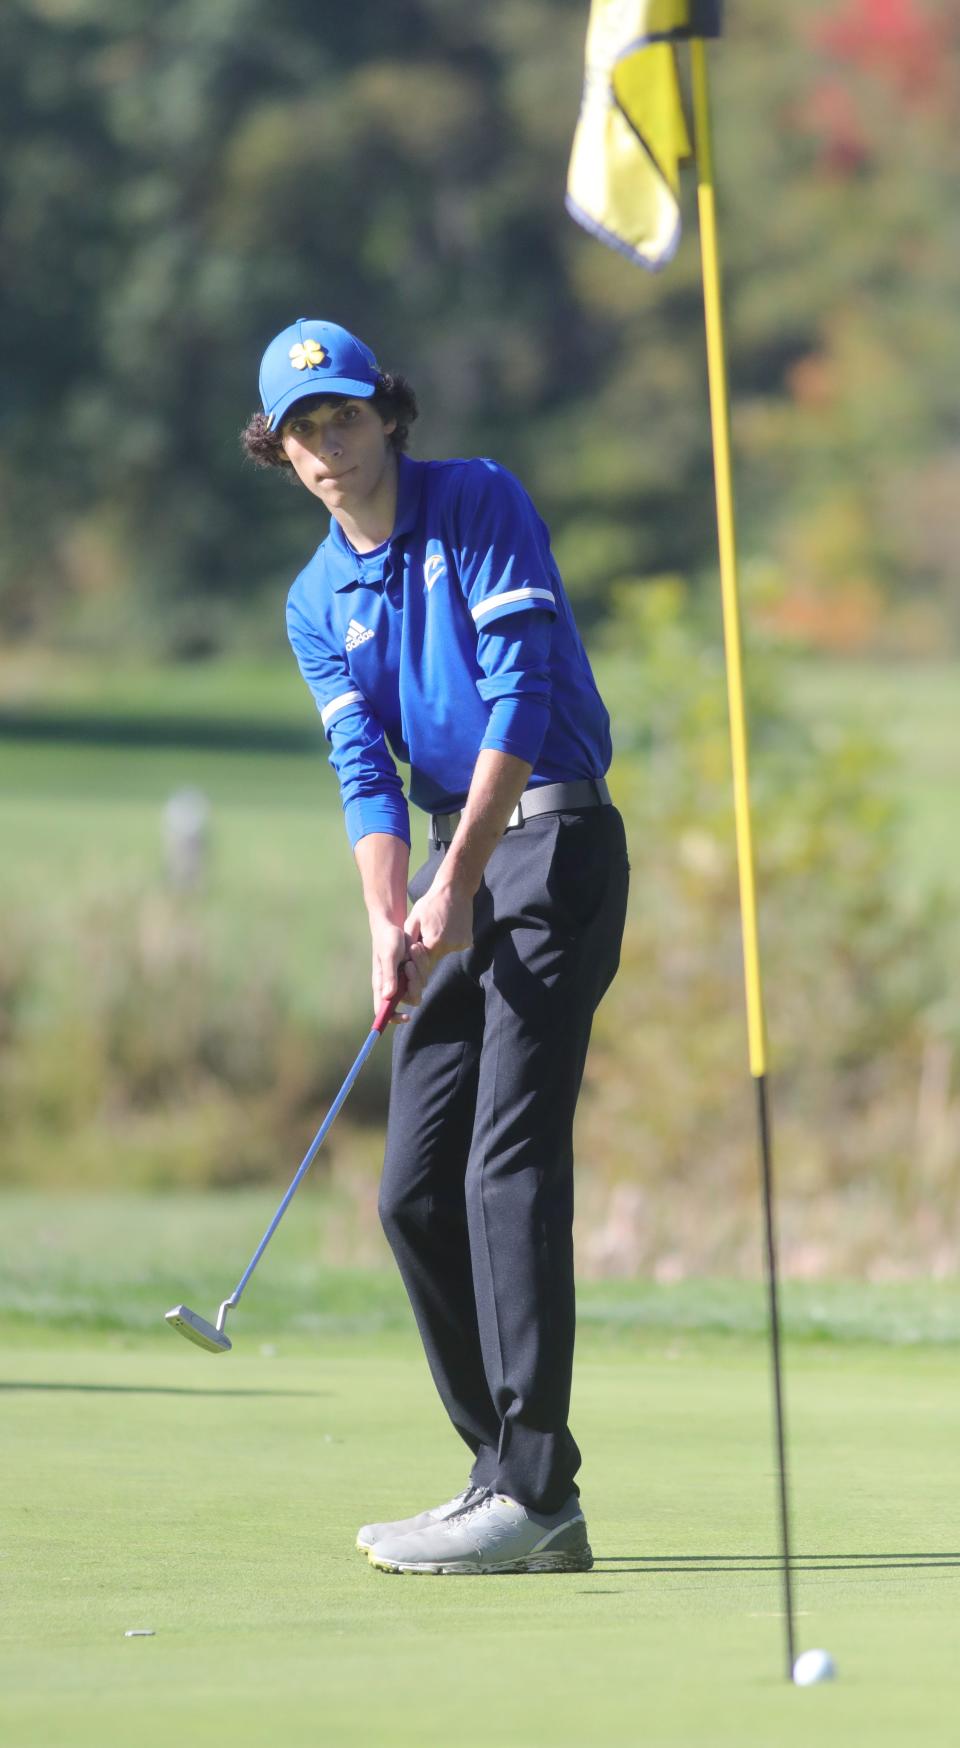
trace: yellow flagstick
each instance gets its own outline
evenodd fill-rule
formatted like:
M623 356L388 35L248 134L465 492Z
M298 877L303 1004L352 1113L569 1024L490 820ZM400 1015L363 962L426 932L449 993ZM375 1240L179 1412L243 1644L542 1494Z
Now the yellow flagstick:
M749 794L748 747L744 694L727 384L705 42L697 38L691 42L700 226L710 401L715 478L724 633L728 682L730 725L750 1066L756 1078L766 1073L766 1038L759 954L754 858Z
M690 42L707 350L732 759L750 1069L757 1089L772 1350L788 1680L794 1680L794 1632L788 1496L775 1232L773 1213L773 1179L767 1080L766 1037L759 952L755 873L749 790L748 743L744 695L728 401L706 46L702 38Z

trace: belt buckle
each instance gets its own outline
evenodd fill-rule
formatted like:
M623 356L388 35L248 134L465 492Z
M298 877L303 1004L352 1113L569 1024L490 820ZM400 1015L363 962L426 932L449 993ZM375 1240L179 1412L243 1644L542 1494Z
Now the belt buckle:
M522 806L522 796L513 811L509 817L504 829L505 832L522 827L524 823L524 816Z
M444 848L448 847L453 838L460 820L460 812L450 814L440 814L431 816L431 836L430 840L434 848ZM448 835L441 835L442 831Z

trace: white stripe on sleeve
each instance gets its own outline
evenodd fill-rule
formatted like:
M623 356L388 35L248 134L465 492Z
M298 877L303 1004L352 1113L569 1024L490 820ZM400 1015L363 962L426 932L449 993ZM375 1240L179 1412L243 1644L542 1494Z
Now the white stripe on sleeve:
M486 614L503 605L516 603L527 600L544 600L555 606L555 598L550 590L527 587L503 592L487 597L470 610L476 623Z
M363 701L363 693L355 690L347 692L336 697L321 710L321 720L325 729L332 718L348 706L358 701Z

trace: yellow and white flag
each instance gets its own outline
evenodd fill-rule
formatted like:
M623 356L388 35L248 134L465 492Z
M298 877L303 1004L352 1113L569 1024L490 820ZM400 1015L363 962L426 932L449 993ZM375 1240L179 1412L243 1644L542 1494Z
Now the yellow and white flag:
M594 235L644 267L657 269L671 259L680 237L679 166L692 150L680 89L674 43L685 38L719 34L721 6L713 0L592 0L587 39L584 91L568 176L566 206L572 217Z

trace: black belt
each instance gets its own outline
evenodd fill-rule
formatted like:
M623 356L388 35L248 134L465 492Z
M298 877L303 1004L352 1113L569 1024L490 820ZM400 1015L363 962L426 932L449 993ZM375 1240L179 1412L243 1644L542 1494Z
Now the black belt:
M613 804L605 778L580 780L536 786L525 791L506 824L506 832L522 826L526 819L543 814L582 810ZM450 845L461 819L460 812L432 815L430 841L434 847Z

